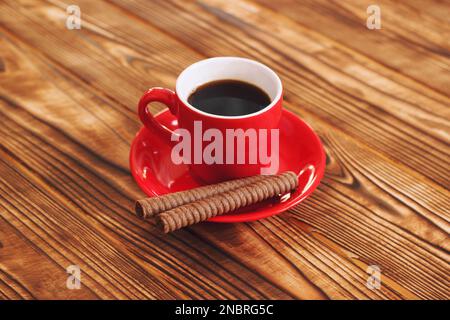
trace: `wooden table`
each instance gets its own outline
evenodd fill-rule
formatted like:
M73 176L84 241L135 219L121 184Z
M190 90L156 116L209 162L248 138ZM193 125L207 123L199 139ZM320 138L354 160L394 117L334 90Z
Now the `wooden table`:
M320 1L223 0L175 1L1 0L0 11L0 298L23 299L166 299L170 298L393 299L450 299L449 258L449 186L450 54L449 1L376 1L381 9L381 30L366 28L368 0ZM278 72L285 86L285 108L297 113L319 133L327 152L327 169L321 184L311 197L287 213L255 222L229 225L206 223L167 235L159 233L151 222L142 222L132 214L134 200L143 196L129 173L128 156L132 139L140 127L135 106L144 90L155 85L173 88L176 77L188 65L203 58L228 55L250 57L266 64ZM66 29L67 5L80 6L82 29ZM67 289L67 268L72 264L81 267L81 289ZM366 286L372 264L381 268L381 288L372 290ZM152 111L161 110L163 105L151 105Z

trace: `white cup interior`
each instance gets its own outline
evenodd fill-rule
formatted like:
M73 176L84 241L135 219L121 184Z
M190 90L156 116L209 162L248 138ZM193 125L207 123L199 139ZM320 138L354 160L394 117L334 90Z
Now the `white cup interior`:
M280 79L275 72L263 64L249 59L237 57L216 57L197 62L191 65L180 74L176 82L176 91L179 98L185 105L199 113L218 118L244 118L268 111L280 98L282 93L282 87ZM206 113L196 108L188 103L189 96L200 86L209 82L219 80L240 80L255 85L267 93L271 99L271 103L265 108L254 113L241 116L223 116Z

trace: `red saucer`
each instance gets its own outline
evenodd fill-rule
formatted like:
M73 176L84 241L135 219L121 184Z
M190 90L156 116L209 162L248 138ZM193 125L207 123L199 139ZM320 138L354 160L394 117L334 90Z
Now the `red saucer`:
M287 110L283 110L280 126L280 161L279 172L290 170L297 173L299 177L299 187L294 193L279 200L269 200L254 206L244 208L231 214L219 216L209 219L209 221L230 223L256 220L280 213L298 204L312 193L318 185L324 173L325 165L325 155L320 140L313 130L295 114ZM144 126L137 134L131 145L130 156L130 166L132 174L140 188L149 196L154 196L194 188L202 185L191 176L187 165L174 165L171 160L171 146ZM170 129L177 129L177 120L167 109L155 115L155 119Z

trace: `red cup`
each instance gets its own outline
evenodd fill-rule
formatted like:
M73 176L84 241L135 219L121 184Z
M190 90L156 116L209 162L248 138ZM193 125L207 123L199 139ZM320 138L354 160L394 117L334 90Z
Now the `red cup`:
M169 144L175 145L180 138L179 134L183 129L192 136L191 147L201 153L210 142L202 140L200 144L194 145L195 141L199 141L198 123L201 123L202 133L210 129L217 129L226 138L227 129L235 130L242 129L245 133L249 128L258 131L265 128L270 136L272 129L278 129L282 108L282 87L281 80L273 70L258 62L248 59L236 57L217 57L200 61L191 65L180 74L176 82L176 91L158 87L152 88L145 92L139 101L138 114L143 124L149 129L155 132ZM266 92L271 99L271 103L260 111L242 116L224 116L207 113L200 110L188 102L188 97L200 86L212 81L229 79L238 80L253 84ZM244 148L237 149L237 143L229 144L223 140L223 158L231 152L235 159L233 163L225 161L209 164L204 161L199 162L194 159L194 152L191 153L191 159L187 161L193 175L208 183L248 176L262 173L262 169L266 167L265 174L277 174L278 167L265 163L259 157L256 162L248 161L248 155L252 152L258 153L259 143L256 145L246 141ZM157 122L147 108L148 104L155 101L165 104L178 121L179 130L171 130ZM246 159L245 163L239 163L236 159L238 152L246 152ZM273 149L269 139L267 152L271 153Z

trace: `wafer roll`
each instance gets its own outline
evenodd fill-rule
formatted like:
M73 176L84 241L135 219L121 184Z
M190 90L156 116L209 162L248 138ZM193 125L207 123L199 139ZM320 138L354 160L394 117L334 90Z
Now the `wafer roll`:
M233 180L188 190L169 194L157 197L147 198L136 201L135 208L136 215L144 219L151 217L157 214L177 207L189 203L199 200L221 193L258 181L266 177L262 175L258 175L245 178Z
M243 207L257 203L270 198L290 192L298 186L298 179L295 173L288 171L282 174L273 176L265 176L264 179L237 188L226 192L221 193L187 204L177 207L168 211L163 212L157 216L159 226L167 233L199 222L204 221L215 216L231 212Z

